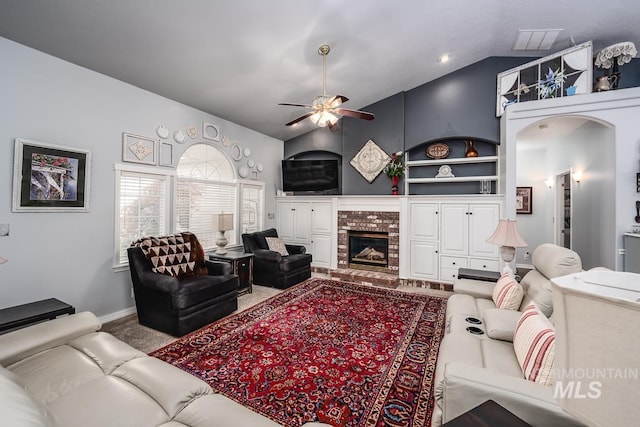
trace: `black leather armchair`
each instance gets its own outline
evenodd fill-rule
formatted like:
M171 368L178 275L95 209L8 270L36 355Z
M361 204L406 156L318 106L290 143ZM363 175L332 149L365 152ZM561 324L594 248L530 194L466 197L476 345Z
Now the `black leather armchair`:
M253 253L253 281L255 284L264 285L281 289L286 289L311 277L311 265L312 258L311 254L306 254L306 248L301 245L295 245L287 244L286 247L289 256L283 256L278 252L270 250L265 237L278 237L276 229L272 228L254 233L242 234L242 238L245 252Z
M239 284L238 276L231 274L232 267L229 263L200 260L203 274L180 279L164 274L154 272L152 263L139 246L128 247L128 255L139 324L176 336L181 336L215 321L237 310L237 300Z

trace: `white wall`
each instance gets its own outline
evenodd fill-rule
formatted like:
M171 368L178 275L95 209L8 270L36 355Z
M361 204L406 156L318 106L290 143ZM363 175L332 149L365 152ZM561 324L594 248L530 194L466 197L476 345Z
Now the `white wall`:
M610 128L610 133L584 132L583 137L594 142L590 149L578 148L584 150L585 158L598 158L601 164L585 162L585 177L578 191L587 197L577 206L594 217L600 216L601 227L595 229L577 224L574 231L588 240L579 243L585 253L581 254L587 267L594 262L595 255L589 250L597 246L600 253L598 263L617 270L622 270L623 260L618 250L623 248L622 234L629 231L635 215L635 201L638 197L635 186L635 175L639 170L640 148L640 137L637 131L637 119L640 115L640 87L613 91L523 103L510 106L502 117L500 154L503 158L506 167L501 171L507 217L515 216L515 196L507 196L515 193L515 188L518 184L517 169L517 148L518 132L544 119L564 117L581 117L601 123ZM608 168L610 158L614 158L613 167Z
M252 149L251 157L265 166L258 179L266 183L266 213L275 213L275 191L280 181L280 161L283 155L283 142L89 70L4 39L0 37L0 81L2 85L0 105L0 223L10 223L10 237L0 237L0 255L10 261L0 266L0 308L56 296L80 310L90 310L99 315L106 315L133 307L129 271L113 272L112 255L114 251L114 165L122 160L122 132L154 137L157 125L164 124L172 131L195 125L201 133L203 121L217 124L230 141ZM16 137L91 150L93 158L91 176L91 204L89 213L12 213L11 208L14 141ZM189 145L204 140L187 138L186 144L174 144L174 165ZM267 220L267 226L275 226L275 220ZM212 143L228 151L221 143Z

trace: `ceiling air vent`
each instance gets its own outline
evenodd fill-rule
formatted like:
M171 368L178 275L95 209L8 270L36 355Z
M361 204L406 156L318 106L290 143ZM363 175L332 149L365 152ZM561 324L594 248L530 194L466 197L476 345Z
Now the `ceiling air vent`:
M556 40L562 29L548 29L544 30L519 30L513 48L516 51L541 51L550 49Z

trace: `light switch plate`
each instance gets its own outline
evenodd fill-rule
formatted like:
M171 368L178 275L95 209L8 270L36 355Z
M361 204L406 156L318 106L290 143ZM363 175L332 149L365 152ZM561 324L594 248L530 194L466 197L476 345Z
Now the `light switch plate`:
M10 229L10 225L7 223L2 223L4 224L0 224L0 236L8 236L9 234Z

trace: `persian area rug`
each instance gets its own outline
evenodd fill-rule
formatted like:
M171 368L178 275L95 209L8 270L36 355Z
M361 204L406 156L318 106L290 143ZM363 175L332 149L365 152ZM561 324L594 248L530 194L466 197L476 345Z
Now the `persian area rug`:
M204 380L216 391L288 427L297 427L309 421L319 421L335 426L429 426L433 407L433 380L438 350L444 331L446 299L323 279L310 279L253 307L194 332L151 354Z

